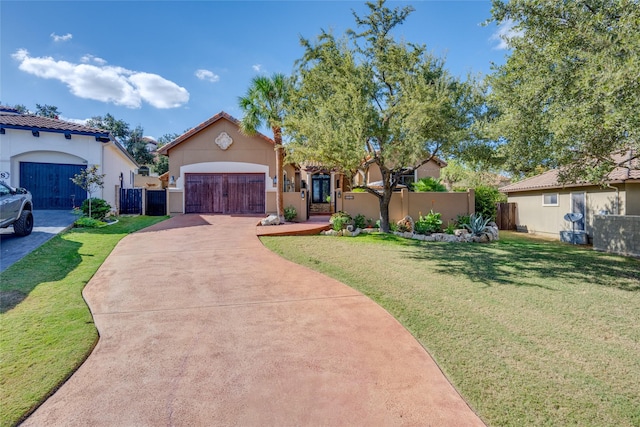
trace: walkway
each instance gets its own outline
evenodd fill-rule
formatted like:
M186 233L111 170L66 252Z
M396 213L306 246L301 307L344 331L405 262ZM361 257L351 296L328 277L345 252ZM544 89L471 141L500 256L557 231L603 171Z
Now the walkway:
M445 378L430 356L394 318L366 297L339 282L285 260L263 247L256 236L256 217L180 215L123 239L84 290L101 337L91 356L67 382L25 422L24 426L159 426L188 425L193 426L236 425L246 426L333 425L388 425L479 426L483 425Z

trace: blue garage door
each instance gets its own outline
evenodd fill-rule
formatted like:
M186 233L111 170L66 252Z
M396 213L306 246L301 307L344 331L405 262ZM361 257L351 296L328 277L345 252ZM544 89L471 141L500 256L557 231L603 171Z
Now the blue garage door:
M73 183L70 178L87 167L83 165L54 164L49 163L20 162L20 186L26 188L32 193L34 209L71 209L75 206L80 206L87 197L86 191L82 189Z

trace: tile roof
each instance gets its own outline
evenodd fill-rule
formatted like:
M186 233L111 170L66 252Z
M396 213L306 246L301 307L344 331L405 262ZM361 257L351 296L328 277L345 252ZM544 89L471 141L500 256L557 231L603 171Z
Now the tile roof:
M560 184L558 177L558 170L554 169L512 184L503 187L499 189L502 192L507 193L555 188L574 187L593 185L588 183ZM614 155L613 160L618 164L625 165L617 167L608 175L608 183L623 182L629 180L640 180L640 162L637 157L629 161L625 159L633 157L635 152L632 150L623 155Z
M207 120L201 123L195 127L189 130L171 142L158 149L158 154L167 154L168 150L176 146L209 126L222 119L225 119L240 127L241 121L223 111L221 111ZM272 145L276 143L270 138L257 131L256 135Z
M65 132L78 134L99 136L108 138L109 132L101 129L93 128L79 124L56 119L33 115L15 114L2 111L0 114L0 127L18 129L47 131L58 132Z

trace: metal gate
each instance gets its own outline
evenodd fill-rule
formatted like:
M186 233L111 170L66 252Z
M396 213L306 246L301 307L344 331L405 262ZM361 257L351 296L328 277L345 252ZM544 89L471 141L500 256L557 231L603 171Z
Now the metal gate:
M119 214L142 214L142 189L140 188L126 189L121 187L120 192L120 203Z
M146 190L146 215L151 216L163 216L167 214L167 203L166 190Z

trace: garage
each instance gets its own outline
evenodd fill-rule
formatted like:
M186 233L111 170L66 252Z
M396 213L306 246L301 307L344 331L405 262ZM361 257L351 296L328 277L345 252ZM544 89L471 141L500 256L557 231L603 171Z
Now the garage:
M258 173L245 174L225 173L187 173L185 177L185 213L247 214L265 214L265 175Z
M80 206L86 198L86 191L82 189L71 181L72 177L84 169L86 169L86 165L61 164L52 163L20 162L20 186L27 189L32 193L34 209L49 209L54 210L71 209L75 206Z

